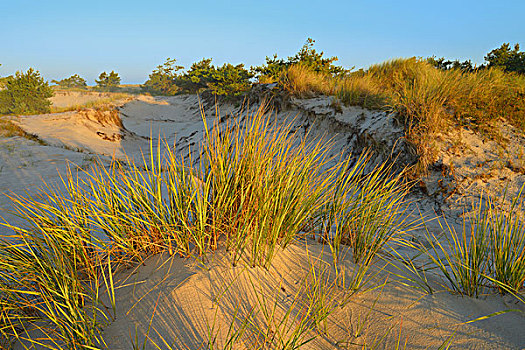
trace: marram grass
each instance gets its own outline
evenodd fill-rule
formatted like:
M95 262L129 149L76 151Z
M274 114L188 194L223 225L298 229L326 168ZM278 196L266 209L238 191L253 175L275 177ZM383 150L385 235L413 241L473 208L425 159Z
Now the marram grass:
M498 128L493 127L501 117L519 129L525 130L525 79L522 75L504 72L496 68L467 72L457 69L445 71L437 69L425 60L414 58L395 59L371 66L365 71L354 72L342 77L333 77L329 75L315 72L301 65L291 66L281 77L281 85L291 93L302 97L320 94L336 96L344 104L361 106L368 109L378 109L393 112L405 123L407 139L416 147L417 153L420 157L418 166L413 170L417 173L425 173L434 156L432 134L446 131L453 125L466 125L499 139Z
M340 285L354 292L365 282L368 268L386 245L410 227L405 218L407 185L400 176L391 176L388 166L379 167L364 173L368 159L362 158L353 163L350 159L333 159L327 155L331 143L323 140L311 141L295 132L291 123L276 123L264 105L224 124L218 124L219 115L213 127L205 128L204 139L198 150L199 159L184 159L173 153L173 148L159 142L142 161L114 161L107 168L97 163L88 171L72 169L62 176L60 184L46 186L33 196L11 196L18 215L25 223L20 226L3 223L12 232L0 239L0 331L6 346L16 341L26 346L39 345L52 349L87 349L104 347L101 330L115 315L115 288L112 275L119 266L133 264L160 252L199 257L204 260L209 252L222 246L230 251L233 265L240 262L267 267L278 250L300 237L315 235L331 246L337 267L342 244L349 245L360 272ZM314 323L323 325L322 308ZM311 290L312 296L324 297L316 291Z
M434 235L428 232L427 239L430 249L420 248L430 259L434 267L438 269L447 282L446 287L457 293L476 297L490 289L496 289L501 292L513 294L523 301L519 294L525 283L525 225L521 216L523 212L523 201L522 190L512 202L510 208L499 208L498 203L489 198L480 197L479 203L474 209L474 218L464 218L461 230L459 232L452 226L448 224L444 225L444 239L439 239Z

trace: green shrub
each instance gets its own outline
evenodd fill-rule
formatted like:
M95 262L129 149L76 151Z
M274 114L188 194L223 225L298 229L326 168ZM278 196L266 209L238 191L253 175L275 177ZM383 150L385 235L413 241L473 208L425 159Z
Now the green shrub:
M211 64L212 59L204 59L193 64L187 72L177 79L177 84L185 91L189 93L198 93L208 89L215 95L237 96L249 89L251 85L249 79L253 76L249 71L245 69L243 64L233 65L228 63L218 68Z
M447 60L443 57L439 58L433 56L428 58L427 57L427 62L436 68L443 70L458 69L463 71L472 72L476 70L486 68L483 65L478 67L471 62L471 60L460 61L458 60L452 60L454 61Z
M107 91L114 91L120 85L121 79L117 73L113 71L112 70L109 74L105 72L102 72L99 76L98 80L95 80L97 86L100 90Z
M346 70L341 67L336 66L332 63L338 60L336 56L328 58L323 58L324 52L317 52L313 47L315 43L315 40L308 38L306 42L296 55L288 58L289 65L301 64L311 69L316 72L328 73L332 75L337 75L342 73Z
M507 72L513 72L523 74L525 73L525 52L521 52L519 44L516 44L512 50L509 43L503 43L500 47L492 50L484 58L486 63L479 66L474 65L470 60L458 61L460 60L448 60L443 57L439 58L433 56L426 59L428 63L439 69L444 70L457 69L468 72L471 72L488 68L497 68Z
M272 57L266 57L266 63L261 66L252 67L252 71L258 78L260 82L278 81L281 75L290 67L296 65L300 65L309 69L315 72L337 76L346 74L349 71L339 66L335 66L333 63L339 59L336 56L327 58L323 57L325 52L317 52L314 48L315 40L308 38L306 42L298 52L294 56L290 56L287 60L277 58L277 53Z
M489 67L497 67L507 72L525 73L525 52L521 52L519 44L516 44L512 50L509 43L503 43L500 48L495 49L488 53L485 57Z
M8 80L12 78L12 76L7 76L9 77L0 77L0 89L6 88L5 87L6 85Z
M243 63L235 66L228 63L214 70L212 74L212 79L208 84L211 92L216 95L237 96L248 90L251 86L250 80L248 80L254 76L249 71L245 69Z
M171 96L176 94L180 89L177 85L177 79L178 77L177 72L185 67L175 65L176 60L174 59L167 58L166 62L162 65L160 65L149 75L149 79L141 86L141 90L154 94Z
M279 59L275 53L272 57L266 57L266 63L260 66L252 67L252 72L257 76L259 83L270 83L279 81L279 78L289 65L289 63L283 59Z
M53 91L48 84L41 76L39 72L29 68L26 73L16 72L15 77L8 77L5 82L5 88L0 91L0 114L33 114L49 112L51 103L48 99L53 96Z
M189 93L198 93L202 91L207 88L209 83L212 81L212 77L215 71L215 67L211 63L213 59L207 59L203 58L201 61L193 63L188 71L184 74L178 78L177 83L183 90Z
M59 81L55 80L50 81L62 88L85 88L87 85L86 80L82 78L77 74L75 74L67 78L65 78Z

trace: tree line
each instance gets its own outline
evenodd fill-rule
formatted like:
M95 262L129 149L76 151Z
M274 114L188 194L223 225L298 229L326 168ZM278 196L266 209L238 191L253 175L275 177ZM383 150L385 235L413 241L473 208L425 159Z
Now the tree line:
M158 95L173 95L181 93L198 93L208 90L214 95L225 96L238 96L249 90L254 79L260 83L271 83L280 82L289 67L297 65L303 66L313 71L336 77L343 77L348 74L356 74L351 70L335 65L337 57L325 57L323 52L318 52L314 47L315 41L310 37L296 54L285 59L274 55L265 59L265 63L260 66L246 68L243 63L235 65L228 63L218 66L212 65L212 58L205 58L192 64L187 70L182 66L176 64L176 59L169 58L162 64L152 71L145 83L141 85L142 91ZM53 90L36 69L31 68L26 72L16 72L14 76L0 78L0 114L25 114L50 112L50 103L48 99L53 95ZM435 67L444 70L457 69L468 72L495 67L510 73L525 74L525 52L520 51L519 43L512 47L509 43L503 43L500 47L492 50L484 57L485 63L477 67L470 61L448 60L443 57L439 58L433 56L426 59ZM96 88L100 91L116 91L122 80L116 71L110 72L102 72L96 80ZM75 74L61 80L52 80L51 83L63 88L87 88L86 80Z
M282 73L291 65L300 64L308 67L315 71L324 72L335 75L343 74L349 70L334 65L337 57L324 58L324 52L318 52L313 48L315 41L309 38L297 54L286 59L281 59L276 56L266 58L265 64L247 69L243 64L234 65L226 63L219 67L213 66L211 58L204 58L200 61L194 63L185 72L183 66L177 65L175 59L168 58L164 64L160 65L150 74L148 80L141 86L144 92L162 95L174 95L178 93L196 93L208 90L215 95L238 96L251 88L253 78L260 82L276 82Z
M439 58L433 56L426 59L435 67L443 70L458 69L470 72L494 67L499 68L506 72L511 72L521 74L525 74L525 52L520 51L520 47L519 44L515 44L513 48L509 43L503 43L500 47L491 51L484 57L485 63L477 66L469 60L460 61L458 60L448 60L443 57Z

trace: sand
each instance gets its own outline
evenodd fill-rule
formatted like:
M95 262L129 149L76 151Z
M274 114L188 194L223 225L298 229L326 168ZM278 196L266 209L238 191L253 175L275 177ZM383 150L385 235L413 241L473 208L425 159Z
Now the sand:
M276 314L272 322L279 322L291 308L291 315L300 315L305 300L306 276L314 270L332 274L330 255L326 248L312 240L299 242L279 253L269 269L248 267L244 264L232 265L227 252L220 250L204 264L195 260L161 255L152 257L143 264L120 272L117 279L121 285L117 292L117 312L114 319L103 331L109 349L130 349L136 334L141 345L147 333L146 348L168 348L163 341L173 345L174 349L183 348L196 349L216 335L219 345L226 338L233 314L237 314L237 329L244 319L250 319L250 325L242 338L245 343L237 348L252 348L257 329L278 332L278 326L268 327L261 310L263 304L276 307ZM176 147L176 152L182 154L203 139L203 124L197 96L158 97L140 96L119 108L122 124L105 121L93 112L69 112L12 118L27 132L37 135L41 142L18 137L0 139L0 192L33 193L44 182L56 182L70 164L86 169L98 158L106 165L112 157L123 159L127 156L136 160L148 155L152 144L154 152L159 138ZM474 298L462 297L443 290L439 276L433 276L430 283L436 288L433 294L398 281L397 270L390 266L376 276L369 286L387 282L384 287L352 295L344 307L336 307L329 315L326 325L315 340L305 345L303 349L362 348L364 344L370 346L386 334L378 349L392 349L398 339L410 349L437 348L452 335L454 349L525 349L525 317L520 312L511 312L467 324L479 317L510 309L525 310L523 303L517 303L512 296L490 295ZM288 109L274 114L277 121L293 118L294 130L305 130L314 124L313 130L307 137L325 137L333 141L332 154L359 152L375 144L379 151L374 160L379 162L398 157L403 165L412 162L400 128L392 116L355 107L334 108L328 97L292 101ZM444 148L438 161L457 163L463 181L477 176L475 165L490 156L497 157L490 147L496 147L465 131L462 138L472 153ZM435 170L425 180L426 192L412 194L415 204L425 215L432 216L438 209L453 222L459 218L461 191L452 195L453 200L445 200L443 191L434 190L441 171ZM500 189L503 182L497 182L498 172L486 186L469 186L469 197L475 197L482 190ZM84 96L82 100L65 95L55 97L54 104L62 107L86 102L91 96ZM514 193L523 181L518 169L505 166L500 171L513 171L509 176ZM221 116L237 112L243 107L226 104L220 106ZM213 124L214 108L206 108L208 127ZM0 198L0 209L12 209L6 196ZM335 289L332 300L341 301L343 289ZM433 233L440 233L435 221L429 225ZM16 218L3 211L5 219L16 223ZM443 145L450 141L450 136L443 135ZM354 266L346 261L348 274ZM192 159L199 159L196 150ZM288 323L283 328L294 329Z
M221 250L211 256L202 264L197 260L159 255L149 259L139 269L122 272L120 283L127 286L118 290L116 318L104 332L104 338L111 349L130 349L137 335L140 345L145 341L148 348L154 348L154 344L167 349L164 341L178 349L197 349L208 344L210 328L218 337L218 348L222 348L229 326L233 321L238 328L246 318L252 321L242 338L245 342L237 348L254 348L254 340L260 332L270 329L277 334L291 334L293 326L280 324L288 311L299 320L312 298L308 298L308 287L313 285L312 270L319 276L326 276L328 286L335 275L331 267L331 255L328 248L310 239L279 252L269 269L241 264L233 266L229 255ZM509 313L469 324L464 324L479 317L510 308L519 308L525 312L525 305L515 305L511 297L488 296L477 299L463 297L440 291L431 294L401 284L393 274L383 270L356 295L344 295L341 288L327 289L324 305L348 299L345 307L335 306L325 322L317 331L306 332L303 339L317 338L301 348L310 349L361 348L365 345L371 347L377 341L380 349L393 349L398 340L407 344L407 349L436 349L453 336L453 349L521 349L525 344L525 337L522 332L525 320L521 314ZM277 311L272 319L265 318L263 309L275 307ZM352 264L347 261L347 280L351 279ZM370 287L385 284L382 288L366 291ZM271 348L280 348L274 344Z
M59 90L54 92L54 96L50 98L51 103L54 108L62 108L74 106L79 106L98 101L102 99L109 99L113 94L104 92L84 91L75 91Z

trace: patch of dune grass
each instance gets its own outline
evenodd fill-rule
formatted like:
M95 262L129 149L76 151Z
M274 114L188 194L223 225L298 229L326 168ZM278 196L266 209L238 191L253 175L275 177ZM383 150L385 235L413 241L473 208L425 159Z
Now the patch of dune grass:
M390 96L383 91L376 85L374 83L371 77L367 76L353 75L339 81L336 95L345 105L355 105L374 110L388 109L390 102Z
M411 58L390 60L381 64L373 65L365 71L355 72L341 78L313 72L304 67L290 67L282 82L283 87L292 93L304 96L318 93L338 96L346 105L356 105L371 109L381 109L396 113L405 122L407 129L407 138L415 145L420 156L419 172L425 172L427 167L433 156L432 147L432 135L437 132L446 132L451 125L465 125L497 137L497 130L494 126L496 121L502 118L525 132L525 77L512 73L507 73L495 68L467 72L457 69L444 71L437 69L424 60Z
M460 232L446 223L444 239L439 240L435 235L427 234L429 249L419 248L425 252L433 264L441 273L448 282L447 287L453 291L462 294L476 297L483 293L489 288L496 289L504 293L519 294L525 283L525 225L521 216L523 212L523 198L521 194L513 200L511 208L506 210L499 208L493 200L481 198L480 203L474 210L475 214L473 218L465 218Z
M33 141L37 142L41 145L47 144L36 135L28 133L22 129L22 128L12 121L4 117L0 116L0 137L13 137L17 136L26 138Z
M329 73L314 72L308 67L304 65L298 64L289 67L281 73L280 80L281 85L287 90L301 97L308 97L312 95L312 93L321 93L326 95L330 95L334 94L336 87L336 82Z
M70 106L60 107L51 106L51 113L60 113L70 111L79 111L85 109L105 109L114 108L116 103L127 101L133 97L128 93L105 93L105 95L110 95L105 97L84 103L71 105Z
M17 136L23 136L26 134L25 133L22 128L21 128L10 120L5 118L6 117L0 117L0 136L8 137Z
M118 266L132 264L159 252L205 258L208 253L222 246L230 250L233 265L243 261L252 266L269 266L276 252L296 239L308 235L324 235L324 241L339 237L332 247L347 243L353 244L354 261L369 266L383 246L405 227L393 217L403 212L402 198L406 185L399 177L390 179L382 167L365 176L360 169L366 165L364 159L352 166L349 160L333 162L327 155L330 144L322 140L309 142L292 130L291 123L276 124L263 106L228 124L219 124L220 115L212 128L206 130L198 161L179 158L168 145L151 147L151 156L140 164L129 159L125 162L115 160L108 168L96 165L81 175L69 170L57 187L47 186L31 197L11 196L17 213L26 223L22 226L2 224L13 232L0 239L1 308L0 330L5 339L36 344L43 341L51 348L83 348L101 346L100 327L114 316L112 273ZM327 222L328 212L335 209L337 221ZM395 225L382 232L380 225ZM362 281L362 277L354 285L354 291ZM339 227L337 232L332 232L332 225ZM378 234L371 227L380 229Z

